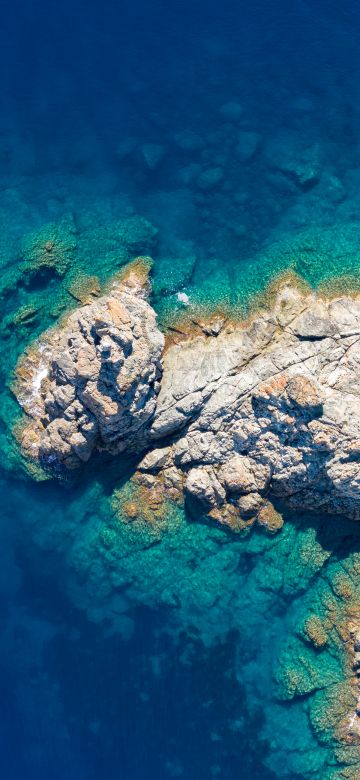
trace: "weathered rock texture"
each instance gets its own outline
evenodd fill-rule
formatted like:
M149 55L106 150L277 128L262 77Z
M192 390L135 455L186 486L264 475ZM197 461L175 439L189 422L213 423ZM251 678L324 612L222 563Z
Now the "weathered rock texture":
M161 372L161 357L164 339L156 325L156 316L146 299L146 288L134 269L122 282L115 283L110 294L78 309L68 317L63 327L44 333L36 348L28 351L17 368L16 392L19 401L33 421L23 429L22 444L25 452L38 459L45 465L56 467L62 465L72 468L89 459L93 449L105 449L114 453L143 449L147 440L147 431L154 416Z
M360 298L343 297L326 300L285 283L280 288L270 311L263 310L243 324L216 323L169 347L163 353L161 386L160 356L163 342L152 309L140 294L121 286L105 297L71 315L64 327L44 335L39 347L21 363L18 398L33 420L25 430L22 445L37 458L56 459L70 466L88 458L95 446L119 453L127 449L141 453L148 450L138 468L136 479L151 490L160 483L166 495L176 499L184 493L190 509L210 516L237 529L257 519L274 531L282 522L269 502L272 496L284 498L293 506L345 514L360 519ZM48 373L41 383L31 367Z

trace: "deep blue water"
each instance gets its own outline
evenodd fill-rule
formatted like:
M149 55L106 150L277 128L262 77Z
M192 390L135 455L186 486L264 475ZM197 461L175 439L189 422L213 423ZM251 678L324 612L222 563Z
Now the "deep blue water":
M273 1L156 0L139 2L14 0L0 9L0 164L1 266L16 264L24 236L72 211L82 237L86 271L100 273L105 239L87 235L90 222L101 229L130 207L159 228L159 259L155 258L155 304L161 309L165 293L161 285L168 256L177 257L180 269L189 253L197 258L191 272L169 294L187 284L194 295L203 288L212 300L246 283L251 290L260 289L263 248L312 227L327 231L338 225L349 255L357 250L360 231L360 7L354 2L283 0ZM297 545L318 543L318 522L291 518L281 543L260 536L233 542L219 530L182 530L157 560L134 556L134 563L118 562L118 582L114 586L95 543L107 512L104 502L116 485L116 478L85 482L73 488L36 484L4 469L0 473L3 513L0 535L0 770L3 780L88 780L113 777L123 780L206 780L296 780L324 777L328 748L318 742L308 720L306 700L289 704L276 701L272 667L303 606L302 600L321 569L303 573L291 551ZM322 176L316 187L301 187L269 162L268 145L279 133L320 149ZM16 342L4 340L0 381L8 382L16 352L49 322L43 309L31 332L22 332ZM259 134L258 155L241 167L230 149L238 127ZM19 286L2 296L3 312L41 291ZM222 186L207 189L198 184L201 167L222 168ZM163 156L153 169L146 164L141 147L147 144L160 145ZM189 129L203 140L191 155L175 138ZM244 108L241 120L222 107L234 103ZM334 274L346 267L343 248L334 261ZM200 566L196 553L199 546L208 550ZM319 545L332 550L337 546L320 536ZM1 435L9 417L3 402ZM325 251L318 268L325 270L329 258ZM49 300L58 293L50 285Z

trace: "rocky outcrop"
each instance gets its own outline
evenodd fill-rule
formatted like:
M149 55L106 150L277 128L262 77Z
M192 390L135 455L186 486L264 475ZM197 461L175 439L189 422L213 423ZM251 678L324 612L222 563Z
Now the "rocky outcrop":
M146 300L146 286L138 268L134 267L124 279L115 283L110 293L75 311L59 329L46 331L36 346L25 354L17 368L16 392L19 402L33 421L22 430L22 446L26 453L39 460L44 466L73 468L88 460L94 449L105 449L113 453L143 449L156 406L156 399L160 388L161 360L164 339L157 327L155 313Z
M236 324L217 319L214 326L194 326L192 334L166 347L160 368L162 337L157 328L155 314L137 288L117 287L108 295L72 314L61 329L45 334L39 345L20 364L17 395L32 420L23 435L23 448L49 463L54 459L70 467L88 458L95 447L114 451L146 452L135 478L146 487L162 486L165 495L179 500L183 494L191 512L201 512L236 529L251 524L257 518L273 531L282 524L270 502L273 497L285 498L292 506L346 514L354 519L360 519L360 298L342 297L326 300L286 282L279 289L270 310L261 310L250 321Z
M235 527L260 515L270 496L285 498L292 506L346 514L356 519L360 517L360 352L360 300L344 297L327 301L286 284L279 289L271 311L263 311L243 326L225 325L216 336L200 334L170 347L164 356L162 385L150 434L152 440L170 436L174 438L170 460L183 479L186 499L189 505Z

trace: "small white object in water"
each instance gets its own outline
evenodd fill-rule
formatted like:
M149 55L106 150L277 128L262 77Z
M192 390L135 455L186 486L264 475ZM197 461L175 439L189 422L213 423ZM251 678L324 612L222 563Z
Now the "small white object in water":
M189 296L186 293L182 292L178 292L177 294L177 298L179 302L183 303L184 305L188 306L190 302L189 300Z

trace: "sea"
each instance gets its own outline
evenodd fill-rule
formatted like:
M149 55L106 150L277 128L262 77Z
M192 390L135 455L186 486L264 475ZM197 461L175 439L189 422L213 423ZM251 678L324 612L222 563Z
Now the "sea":
M282 509L285 523L276 535L255 527L246 534L236 534L219 525L188 516L182 507L172 506L159 526L145 517L130 524L121 514L121 496L126 495L136 463L122 456L99 455L70 479L57 480L28 463L19 450L17 432L23 416L13 393L14 370L21 354L40 335L137 256L152 256L151 299L164 333L190 304L207 311L221 307L244 317L277 276L290 271L315 290L360 290L360 5L353 0L86 0L15 0L1 4L0 45L0 780L360 780L360 746L343 740L338 728L354 705L343 627L360 606L360 529L345 518Z

